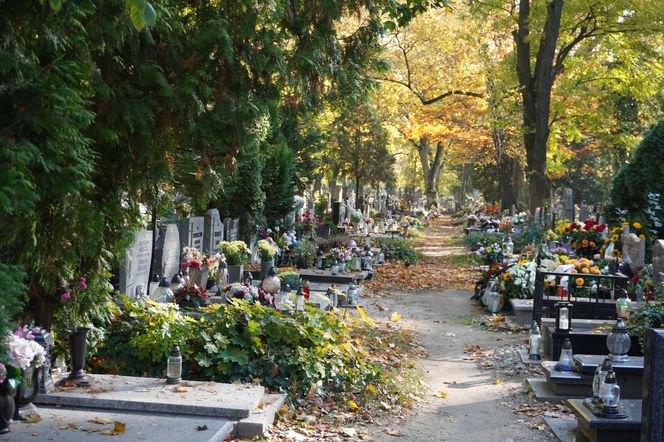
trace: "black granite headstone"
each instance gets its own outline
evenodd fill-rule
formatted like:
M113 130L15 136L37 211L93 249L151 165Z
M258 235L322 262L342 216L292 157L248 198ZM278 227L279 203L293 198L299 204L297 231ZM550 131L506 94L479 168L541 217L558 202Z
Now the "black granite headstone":
M641 442L645 442L664 441L664 329L648 329L646 335L645 344L645 358L643 380L642 405L641 434Z
M332 203L332 220L334 225L338 225L340 220L340 216L341 202L336 201Z
M155 246L153 261L153 272L157 274L165 277L169 280L180 270L181 251L180 238L177 224L161 224L159 227L157 240Z
M224 240L224 225L221 220L218 209L210 209L205 213L204 220L204 225L203 246L204 252L215 253L219 251L218 244Z
M178 222L178 226L180 238L180 243L182 248L187 247L192 247L197 249L203 254L203 241L204 219L203 217L192 217L183 219Z

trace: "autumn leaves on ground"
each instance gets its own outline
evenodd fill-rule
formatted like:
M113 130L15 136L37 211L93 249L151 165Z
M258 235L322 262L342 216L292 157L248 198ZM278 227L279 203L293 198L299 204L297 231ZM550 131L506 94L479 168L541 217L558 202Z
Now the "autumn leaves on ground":
M429 221L428 227L422 232L417 232L417 237L410 241L422 255L419 261L415 265L407 266L398 261L391 261L386 265L377 269L375 278L368 284L368 288L375 293L380 293L392 290L419 290L423 289L434 290L454 289L467 290L472 289L476 275L472 269L476 264L468 249L462 245L460 240L462 229L460 220L448 217L440 217Z

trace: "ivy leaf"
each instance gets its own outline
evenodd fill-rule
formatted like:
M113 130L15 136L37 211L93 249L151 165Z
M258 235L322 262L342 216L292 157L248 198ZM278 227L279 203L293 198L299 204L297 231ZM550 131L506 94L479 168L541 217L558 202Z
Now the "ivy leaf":
M49 4L51 8L54 12L58 12L62 7L63 5L63 0L49 0Z

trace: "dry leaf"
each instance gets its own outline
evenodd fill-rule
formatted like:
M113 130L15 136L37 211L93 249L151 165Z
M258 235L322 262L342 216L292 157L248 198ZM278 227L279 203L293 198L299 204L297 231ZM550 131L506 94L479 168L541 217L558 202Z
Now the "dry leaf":
M41 421L43 419L42 416L35 412L32 413L24 417L24 421L28 423L37 423Z
M390 320L394 322L398 322L402 319L402 315L398 312L393 312L390 316Z
M352 401L348 401L347 404L352 410L358 410L360 408L355 402L351 400Z
M204 431L208 429L208 426L206 425L198 425L196 429L198 431Z
M494 384L498 385L503 384L503 380L497 379L494 382Z
M114 420L106 418L100 417L96 417L87 421L89 422L99 424L101 425L110 424L114 422Z
M446 399L448 397L448 393L446 392L442 392L442 391L434 395L439 398Z
M183 393L187 392L190 390L186 387L182 386L178 386L173 389L174 392Z
M400 437L402 436L402 434L398 429L390 428L386 428L385 431L385 433L391 436Z
M126 430L126 424L122 422L118 421L115 421L113 431L117 434L121 434L125 432Z

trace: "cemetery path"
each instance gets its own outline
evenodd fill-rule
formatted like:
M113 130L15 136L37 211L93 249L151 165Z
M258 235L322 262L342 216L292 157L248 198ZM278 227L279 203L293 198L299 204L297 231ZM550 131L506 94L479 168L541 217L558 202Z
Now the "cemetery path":
M478 311L469 300L470 291L429 291L415 293L398 292L371 304L368 310L372 316L388 321L392 312L398 311L402 316L399 326L415 329L427 355L418 361L428 390L423 402L414 414L401 420L377 421L371 432L375 441L483 441L488 440L500 442L535 441L556 441L557 439L540 420L513 413L513 408L530 401L522 384L524 376L506 377L491 369L483 369L478 362L489 365L493 364L485 352L469 346L478 346L483 350L508 346L507 352L515 351L509 344L521 343L526 335L520 333L510 334L484 330L469 324L471 317L479 315Z
M507 331L497 332L478 327L476 323L486 318L478 307L470 300L471 292L466 290L443 290L457 284L442 284L429 290L399 291L399 287L383 286L379 297L371 300L367 308L371 316L388 321L393 312L399 312L402 318L395 326L412 328L417 333L426 355L418 361L428 390L423 402L413 414L399 419L377 420L369 432L375 441L482 441L489 440L499 442L535 441L553 441L558 440L543 422L539 413L517 414L513 410L531 402L522 384L527 373L512 369L511 358L515 357L515 346L524 342L526 334ZM419 247L429 265L448 265L450 256L469 253L455 237L462 229L450 218L441 218L432 222L415 245ZM495 354L502 354L501 361L506 370L496 371L492 359Z

